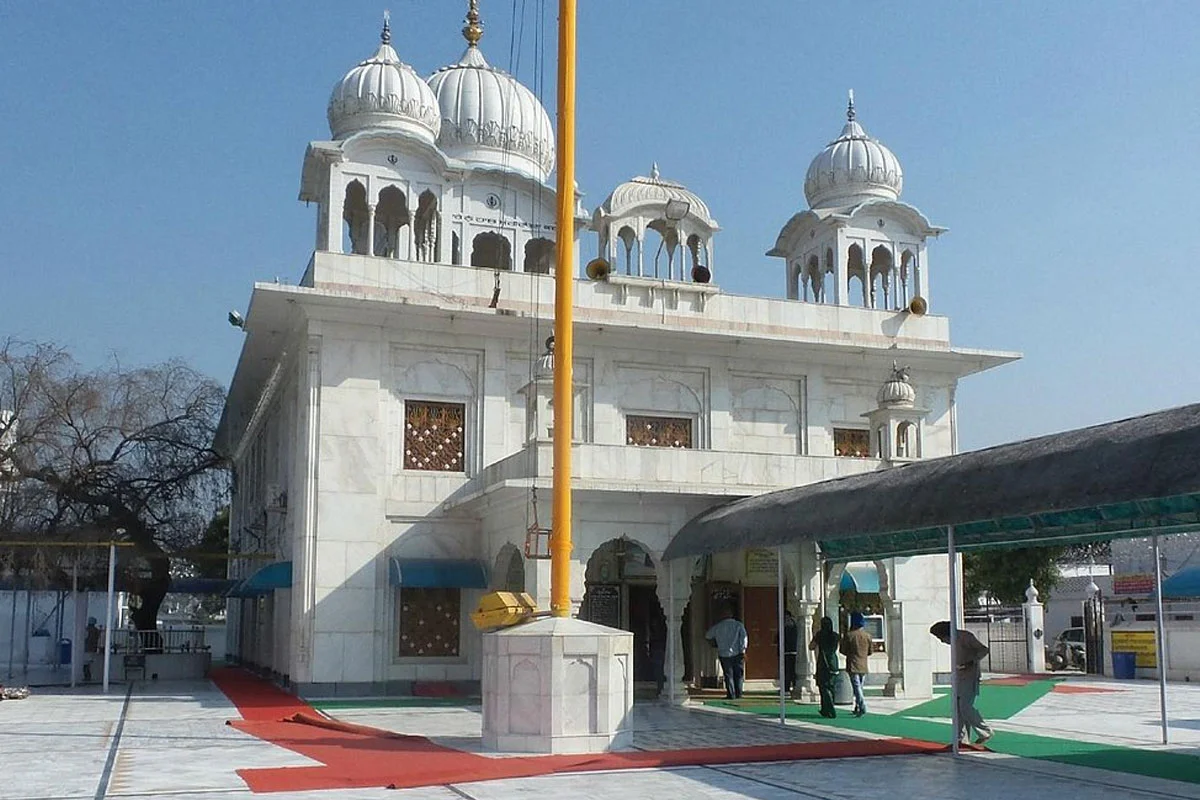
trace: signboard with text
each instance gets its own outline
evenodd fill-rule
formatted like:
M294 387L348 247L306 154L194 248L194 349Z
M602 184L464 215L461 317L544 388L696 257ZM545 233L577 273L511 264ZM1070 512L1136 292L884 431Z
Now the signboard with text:
M1135 665L1139 668L1157 668L1157 655L1155 631L1112 631L1112 652L1133 652L1136 656Z

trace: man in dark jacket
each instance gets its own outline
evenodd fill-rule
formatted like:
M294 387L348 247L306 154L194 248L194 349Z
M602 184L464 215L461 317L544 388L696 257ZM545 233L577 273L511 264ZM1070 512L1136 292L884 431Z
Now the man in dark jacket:
M854 716L861 717L866 713L866 705L863 693L863 683L868 670L868 662L872 647L871 635L865 629L863 615L858 611L851 613L850 622L851 631L842 638L841 651L846 658L846 669L851 681L855 700Z
M797 622L790 611L785 610L784 629L784 683L785 692L790 695L794 689L796 677L796 662L798 643L798 629Z

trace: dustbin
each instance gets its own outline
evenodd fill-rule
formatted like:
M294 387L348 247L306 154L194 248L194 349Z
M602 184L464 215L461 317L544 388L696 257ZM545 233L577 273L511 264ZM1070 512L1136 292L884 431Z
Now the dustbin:
M1136 653L1123 651L1115 651L1111 654L1114 679L1134 679L1136 676Z
M59 665L70 665L72 656L72 640L68 638L59 639L58 645L59 659Z
M849 675L846 671L840 671L836 674L834 689L834 703L837 705L852 705L854 702L853 690Z

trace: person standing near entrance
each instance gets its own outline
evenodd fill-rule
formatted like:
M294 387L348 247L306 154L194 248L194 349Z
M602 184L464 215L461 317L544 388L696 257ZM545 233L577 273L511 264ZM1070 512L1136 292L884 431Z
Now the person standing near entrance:
M868 670L868 662L872 647L871 635L865 629L865 619L862 613L855 611L850 615L850 632L842 638L841 651L846 657L846 669L851 681L855 702L854 716L860 717L866 714L866 705L863 693L863 683Z
M741 698L744 681L744 663L748 640L748 634L743 624L733 616L733 610L727 606L723 610L721 619L707 631L706 638L714 643L718 650L718 656L722 667L727 699Z
M784 629L784 684L785 693L790 695L794 688L796 680L796 662L798 646L798 627L797 622L789 610L785 610Z
M991 651L968 631L960 629L956 633L955 651L952 655L953 667L957 669L958 683L958 718L959 730L955 733L961 742L973 729L976 734L975 744L982 745L992 737L993 731L975 708L974 702L979 693L981 676L981 661ZM945 644L950 645L950 621L940 621L931 626L930 633Z
M84 652L85 656L83 663L83 680L89 683L92 679L92 668L100 648L100 636L101 632L97 625L96 617L89 617L86 628Z
M819 630L814 634L808 648L816 653L816 662L815 677L820 697L820 713L822 717L836 718L836 710L834 704L834 687L836 676L839 670L838 656L840 637L834 629L831 617L822 617Z

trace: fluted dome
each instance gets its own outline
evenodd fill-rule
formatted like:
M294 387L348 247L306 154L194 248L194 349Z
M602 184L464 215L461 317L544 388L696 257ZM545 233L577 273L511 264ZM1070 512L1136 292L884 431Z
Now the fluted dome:
M899 160L885 145L869 136L857 121L852 94L847 113L847 122L840 135L812 160L807 172L805 182L805 194L811 208L828 208L854 205L872 199L898 200L902 190L903 176Z
M896 366L894 363L891 375L887 381L883 383L877 395L877 402L880 408L913 407L916 401L916 394L915 390L909 381L908 368Z
M333 89L327 111L331 132L335 139L343 139L360 131L378 129L402 131L433 145L439 132L440 122L437 101L429 87L411 67L401 61L390 43L390 26L385 19L380 46L375 54L352 69Z
M619 217L645 206L658 207L673 201L687 203L688 213L702 220L715 229L717 223L711 217L708 206L700 197L681 184L665 180L660 177L658 166L654 163L649 176L638 176L617 186L602 204L601 209L606 216Z
M440 110L441 126L438 144L446 154L469 163L516 169L544 182L555 164L555 131L547 112L534 94L511 75L488 64L477 44L484 34L476 3L472 1L463 32L469 46L458 61L435 72L428 80Z

